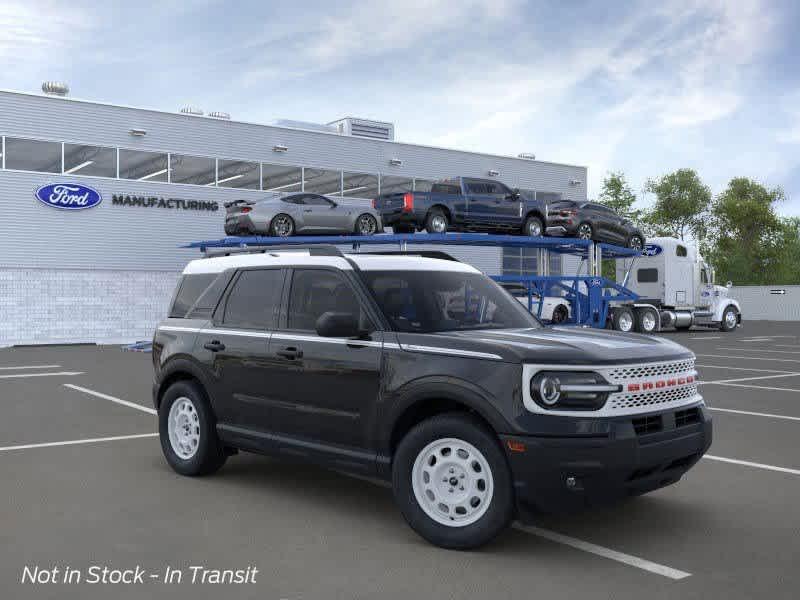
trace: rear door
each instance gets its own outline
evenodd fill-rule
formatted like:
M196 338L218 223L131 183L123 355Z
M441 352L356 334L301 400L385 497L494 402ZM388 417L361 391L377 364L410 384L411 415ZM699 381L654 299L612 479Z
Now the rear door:
M490 222L491 214L491 210L490 206L494 203L494 198L488 194L486 184L482 181L476 180L464 179L464 189L467 208L467 213L466 224L470 226L484 226Z
M228 287L227 293L215 310L212 322L198 334L196 345L198 354L209 367L209 379L214 382L215 407L220 422L251 429L263 429L269 422L269 407L274 388L269 378L268 359L269 338L277 320L284 281L285 271L279 268L258 268L238 271Z
M293 438L311 440L330 445L363 448L366 443L364 425L368 415L375 408L379 393L382 346L382 333L375 331L372 320L364 309L365 297L340 270L321 268L293 269L288 277L280 323L270 342L269 360L270 384L273 391L271 426L276 432ZM363 330L371 332L362 340L322 337L316 334L316 322L321 315L328 311L353 313L359 317Z

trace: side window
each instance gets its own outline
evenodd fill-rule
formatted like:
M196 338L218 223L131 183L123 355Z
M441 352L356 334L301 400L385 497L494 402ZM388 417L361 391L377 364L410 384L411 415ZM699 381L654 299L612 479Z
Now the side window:
M301 195L297 195L293 196L290 196L283 198L283 201L292 204L296 204L300 205L305 204L305 196Z
M314 195L308 195L304 197L304 204L308 205L321 206L328 206L332 205L332 202L326 198L322 196Z
M178 287L172 306L169 313L169 317L174 318L184 318L201 295L217 277L216 273L210 274L192 274L183 276Z
M303 269L294 271L291 286L288 305L287 328L291 330L315 331L318 318L326 312L338 312L354 314L361 322L365 329L372 329L367 323L358 298L348 283L336 272L318 269Z
M637 283L654 283L658 282L658 269L654 268L645 268L637 270Z
M487 193L487 189L485 184L481 182L467 182L467 188L468 192L472 194L483 194Z
M222 322L225 326L258 329L268 329L274 327L274 317L279 304L282 290L283 274L281 269L243 270L235 281L226 302Z
M701 283L706 284L710 283L709 282L707 272L705 268L703 268L700 273L701 277Z
M687 255L687 249L685 246L679 245L676 248L676 256L679 257L686 257Z

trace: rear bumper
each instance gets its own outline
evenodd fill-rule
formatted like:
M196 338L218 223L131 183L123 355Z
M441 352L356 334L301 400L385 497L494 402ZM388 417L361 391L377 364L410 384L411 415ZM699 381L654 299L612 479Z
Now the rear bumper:
M414 212L405 212L400 208L386 211L381 211L380 215L383 226L388 227L398 224L419 226L422 224L419 216Z
M674 411L636 415L636 418L660 415L665 426L659 433L637 435L631 419L615 421L609 435L601 438L559 437L500 436L512 471L518 505L522 516L537 512L569 512L618 501L627 497L643 494L677 482L707 452L712 440L712 423L708 411L700 404L698 422L676 428ZM509 442L524 444L525 452L511 452Z
M242 233L248 234L257 233L253 222L249 215L233 215L226 217L224 228L226 235L236 235Z

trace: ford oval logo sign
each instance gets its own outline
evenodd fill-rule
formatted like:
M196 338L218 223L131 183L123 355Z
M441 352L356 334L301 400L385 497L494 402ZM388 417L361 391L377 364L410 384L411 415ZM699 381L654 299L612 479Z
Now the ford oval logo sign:
M660 245L654 244L646 244L644 250L642 251L642 255L651 257L652 256L656 256L662 253L663 249Z
M70 210L78 210L91 208L96 206L102 202L102 197L100 193L92 188L80 184L66 183L59 183L45 185L38 188L35 193L36 198L42 203L55 208Z

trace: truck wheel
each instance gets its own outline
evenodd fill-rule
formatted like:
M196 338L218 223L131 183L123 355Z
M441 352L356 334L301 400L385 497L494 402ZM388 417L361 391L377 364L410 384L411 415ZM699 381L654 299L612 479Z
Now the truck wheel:
M428 233L443 234L447 232L449 224L448 219L444 212L440 209L434 208L428 213L425 224L425 228Z
M628 243L628 247L635 250L643 250L643 241L640 235L634 235L629 238Z
M523 235L534 237L539 237L543 235L544 229L543 223L541 218L534 216L530 216L526 221L523 228Z
M204 392L198 384L190 381L177 381L165 391L158 413L160 441L166 460L175 471L182 475L195 476L210 474L218 470L225 463L227 455L216 433L216 421Z
M465 414L447 413L426 420L414 427L401 441L394 456L392 477L395 498L406 521L418 534L431 543L445 548L466 550L480 546L490 541L508 526L514 515L514 498L509 467L496 437L476 419Z
M659 314L654 310L650 308L641 308L636 310L636 331L645 334L650 334L657 331L659 322Z
M729 306L723 311L722 320L720 326L720 330L724 332L729 332L735 330L738 325L738 313L734 306Z
M551 322L554 324L559 324L565 322L568 318L568 309L563 305L559 305L555 307L553 312Z
M633 330L635 322L633 313L629 307L619 307L614 309L613 318L613 330L624 332L629 332Z

